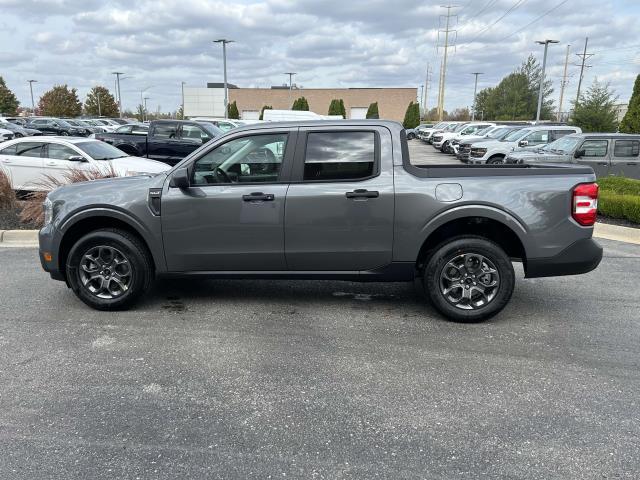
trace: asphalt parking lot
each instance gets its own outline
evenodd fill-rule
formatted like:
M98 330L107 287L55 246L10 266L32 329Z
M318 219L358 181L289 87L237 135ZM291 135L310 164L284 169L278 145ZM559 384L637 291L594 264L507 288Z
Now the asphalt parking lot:
M408 140L409 152L411 163L418 165L435 164L455 164L460 165L461 163L454 155L442 153L431 145L419 139Z
M579 277L518 280L512 303L492 321L473 325L450 323L438 316L410 284L360 284L324 281L164 281L136 310L116 313L90 311L61 283L50 280L40 268L35 249L1 248L0 260L0 477L14 479L69 478L328 478L636 478L640 467L640 288L640 246L602 240L606 255L598 270Z

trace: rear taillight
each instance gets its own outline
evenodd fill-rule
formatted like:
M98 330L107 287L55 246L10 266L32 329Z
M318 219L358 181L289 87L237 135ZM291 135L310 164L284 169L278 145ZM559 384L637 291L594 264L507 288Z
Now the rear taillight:
M596 222L597 212L598 192L599 188L597 183L584 183L576 186L573 191L572 202L572 216L581 226L592 226Z

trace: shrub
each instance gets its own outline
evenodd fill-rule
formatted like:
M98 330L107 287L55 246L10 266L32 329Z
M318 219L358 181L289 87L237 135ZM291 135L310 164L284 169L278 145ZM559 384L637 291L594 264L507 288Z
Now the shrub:
M601 178L597 180L601 192L607 192L625 195L635 195L640 196L640 180L636 180L623 177L610 176L610 177Z
M369 105L366 115L366 119L379 119L379 111L378 102L374 102Z
M272 110L273 108L273 106L268 105L264 105L261 110L259 118L259 120L264 120L264 111L267 110Z
M640 196L634 195L622 195L605 191L600 193L598 203L598 209L599 213L607 217L625 219L631 222L640 224Z
M232 101L234 102L228 104L228 118L231 119L238 119L241 117L240 116L236 101Z
M4 170L0 169L0 210L11 210L15 208L16 204L16 196L11 184L8 174Z
M112 178L119 176L111 165L107 168L80 169L72 168L65 172L62 180L53 177L49 175L44 175L42 180L36 184L45 190L29 193L26 197L20 212L20 221L24 223L30 223L40 227L44 222L44 214L42 205L49 191L64 185L72 183L77 183L101 179Z

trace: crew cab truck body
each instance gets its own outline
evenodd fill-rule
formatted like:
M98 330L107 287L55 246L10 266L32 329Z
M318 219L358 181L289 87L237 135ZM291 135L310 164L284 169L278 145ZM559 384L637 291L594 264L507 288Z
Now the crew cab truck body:
M168 172L153 176L121 178L64 186L50 193L44 203L46 223L39 235L41 265L54 279L63 280L87 305L104 310L130 307L157 276L206 276L220 278L333 279L355 281L411 281L419 277L434 307L452 320L475 321L490 317L505 307L516 283L512 261L523 261L526 277L578 274L593 270L601 260L602 250L592 239L597 190L592 169L582 166L412 166L403 126L391 121L334 121L258 124L237 128L198 149Z
M148 134L144 135L137 133L103 133L95 134L95 138L110 144L132 156L143 157L163 162L173 166L200 146L223 133L220 129L209 123L172 120L159 120L150 122Z

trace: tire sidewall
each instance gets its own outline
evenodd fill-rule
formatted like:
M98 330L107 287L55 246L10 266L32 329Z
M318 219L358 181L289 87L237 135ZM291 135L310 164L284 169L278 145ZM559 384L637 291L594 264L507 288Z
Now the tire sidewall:
M138 247L126 237L115 232L107 231L97 231L88 234L81 238L72 248L67 259L67 277L74 292L85 304L100 310L114 310L128 307L145 291L151 274ZM82 285L79 275L79 268L80 262L85 253L92 248L101 245L110 246L119 250L128 259L131 269L131 282L128 290L122 295L114 299L103 299L95 296Z
M513 292L515 281L515 274L510 259L500 247L491 241L478 237L464 237L445 242L437 247L427 263L424 274L424 280L425 292L436 309L448 318L460 322L477 322L492 317L504 308L510 299ZM440 291L440 274L445 265L454 257L465 253L475 253L485 256L495 265L500 277L500 285L495 297L488 305L475 310L464 310L456 307L448 302Z

